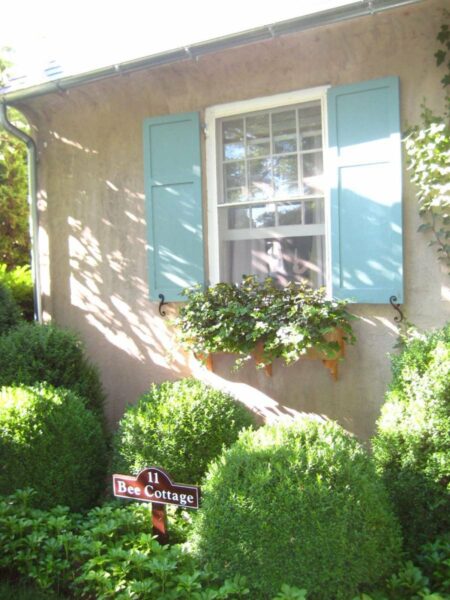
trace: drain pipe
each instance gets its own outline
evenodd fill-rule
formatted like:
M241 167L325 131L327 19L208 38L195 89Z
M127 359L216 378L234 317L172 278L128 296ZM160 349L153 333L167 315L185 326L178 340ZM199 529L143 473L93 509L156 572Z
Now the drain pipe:
M34 310L34 317L36 321L42 322L42 308L39 266L38 222L37 195L37 151L35 142L29 135L12 124L8 119L6 102L3 100L0 104L0 124L13 136L21 140L26 144L28 153L28 204L30 208L30 225L31 247L31 260L33 284Z

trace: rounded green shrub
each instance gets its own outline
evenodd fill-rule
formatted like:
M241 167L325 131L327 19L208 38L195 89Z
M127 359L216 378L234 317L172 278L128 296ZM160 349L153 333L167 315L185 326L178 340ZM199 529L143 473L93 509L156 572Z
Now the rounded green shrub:
M407 550L414 554L418 547L450 529L450 326L443 329L407 343L403 352L393 359L394 378L381 413L373 443L374 455L380 472L390 493L403 530Z
M122 473L136 473L148 466L159 466L165 469L176 482L196 484L200 482L210 461L219 455L224 445L228 446L235 441L240 430L253 424L253 419L249 411L228 394L210 387L194 379L186 379L176 382L165 382L151 387L150 391L142 396L136 405L128 408L120 422L114 442L114 471Z
M97 370L86 358L80 341L72 332L50 325L23 323L7 334L0 337L0 386L22 385L33 385L44 382L56 387L62 387L70 389L86 400L86 405L101 416L103 408L104 395Z
M98 419L73 392L48 386L33 387L3 387L0 391L0 429L2 433L0 440L0 494L9 494L20 488L32 487L36 490L40 508L48 508L62 503L74 510L86 509L96 502L105 486L106 446L102 429Z
M3 335L18 324L20 320L20 312L16 303L10 291L0 281L0 336Z
M363 587L370 586L393 571L401 546L399 529L383 485L376 475L371 459L356 440L335 423L324 423L311 419L304 419L288 424L266 426L254 432L244 430L236 443L211 466L202 490L203 504L195 521L191 543L196 554L220 577L229 577L237 573L247 577L252 596L259 599L270 599L284 583L306 589L311 600L349 600Z

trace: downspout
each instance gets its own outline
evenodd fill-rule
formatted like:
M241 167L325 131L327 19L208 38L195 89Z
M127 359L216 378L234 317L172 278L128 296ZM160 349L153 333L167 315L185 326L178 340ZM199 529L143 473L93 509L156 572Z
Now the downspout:
M33 284L34 312L34 317L36 321L42 322L42 311L41 288L39 265L38 222L37 193L37 151L35 142L29 135L12 124L8 119L6 102L3 100L0 104L0 124L13 136L19 139L25 143L27 147L28 159L28 204L30 208L30 226L31 248L31 261Z

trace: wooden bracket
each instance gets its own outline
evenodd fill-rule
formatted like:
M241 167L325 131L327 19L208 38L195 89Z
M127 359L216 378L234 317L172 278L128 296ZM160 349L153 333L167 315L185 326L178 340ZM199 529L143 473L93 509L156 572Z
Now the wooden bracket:
M338 371L339 359L345 357L345 344L342 329L337 329L325 336L328 341L338 342L339 349L335 358L324 358L324 354L314 348L310 348L302 358L309 360L321 360L323 364L329 371L334 381L337 381L339 373ZM263 359L264 345L262 341L256 343L252 355L257 365L264 364L263 370L268 377L273 375L272 363L266 364ZM209 371L214 372L213 353L206 355L195 355L198 360L202 361L205 366Z

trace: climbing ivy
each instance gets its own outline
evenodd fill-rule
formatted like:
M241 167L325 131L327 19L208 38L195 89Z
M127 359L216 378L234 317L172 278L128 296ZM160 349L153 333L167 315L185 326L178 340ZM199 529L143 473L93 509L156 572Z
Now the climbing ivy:
M419 213L425 222L419 227L419 231L432 233L432 238L428 245L436 247L439 259L450 268L450 95L446 95L443 115L436 115L426 106L422 104L421 123L410 129L405 141L408 168L410 172L411 181L415 184L419 206ZM437 37L441 47L434 55L438 67L445 66L446 72L441 80L444 89L450 86L450 31L448 22L442 24ZM444 17L446 21L450 20L450 15L449 11L444 11Z

